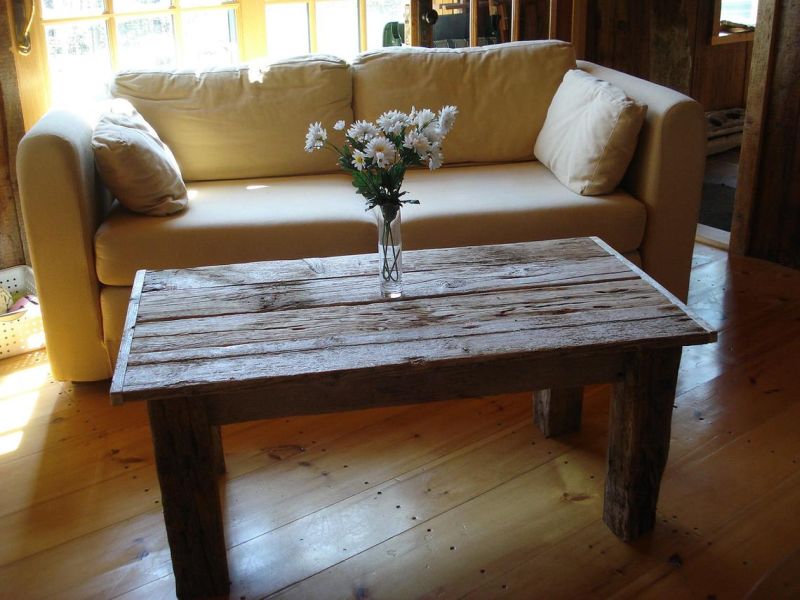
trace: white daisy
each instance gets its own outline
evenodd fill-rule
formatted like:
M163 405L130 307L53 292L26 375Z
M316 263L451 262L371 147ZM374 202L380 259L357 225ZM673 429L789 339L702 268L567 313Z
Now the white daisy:
M309 128L306 136L305 151L310 152L323 147L325 142L327 139L327 133L320 123L316 122L309 125Z
M426 108L418 111L416 115L416 123L420 130L423 130L431 124L437 120L436 115L431 110Z
M345 126L345 121L343 120L339 120L334 124L333 129L339 131L340 131L344 130Z
M365 154L359 150L354 150L352 157L352 161L353 165L357 170L361 171L366 168L366 162L367 158Z
M430 142L426 136L416 131L409 131L405 137L403 146L409 149L413 149L420 157L424 157L426 153L430 148L431 146Z
M353 123L347 131L347 136L358 141L367 141L372 138L378 136L379 133L377 128L373 123L361 120Z
M454 123L458 111L457 107L450 105L442 107L439 113L439 125L443 133L446 134L450 131Z
M444 133L439 125L438 121L433 121L426 127L422 130L422 134L426 136L432 144L440 144L444 137Z
M374 158L379 167L383 167L394 162L397 153L395 146L386 138L381 136L370 140L366 147L365 154L367 157Z
M393 134L395 135L399 133L406 124L408 119L407 115L396 110L393 110L382 114L377 120L377 123L384 132L389 135Z

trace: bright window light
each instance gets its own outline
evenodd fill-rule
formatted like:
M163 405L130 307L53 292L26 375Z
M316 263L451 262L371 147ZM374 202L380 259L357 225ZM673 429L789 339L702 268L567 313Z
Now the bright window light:
M101 22L89 22L85 23L52 25L45 28L49 68L54 105L65 105L100 99L106 95L106 84L111 74L111 64L107 34L105 24Z
M6 399L0 400L0 434L2 434L25 427L31 418L39 396L38 392L29 392Z
M173 21L170 15L144 17L122 18L117 20L118 65L120 69L154 68L173 68L176 64L176 54L173 27Z
M235 64L238 60L239 55L234 10L213 10L212 11L192 12L183 15L184 47L184 61L187 66L198 68Z
M0 455L8 454L17 450L20 446L23 435L23 431L16 431L12 433L0 435Z
M309 37L308 7L306 3L268 3L265 5L267 54L270 59L274 60L307 54L310 52Z
M45 364L13 372L0 378L0 455L12 453L18 449L23 438L23 429L29 422L34 412L39 396L39 387L47 381L49 376L49 366Z
M752 26L755 26L757 17L758 0L721 0L720 20Z
M359 28L358 5L356 0L319 0L316 4L317 32L317 52L325 54L329 54L348 60L356 56L359 51Z

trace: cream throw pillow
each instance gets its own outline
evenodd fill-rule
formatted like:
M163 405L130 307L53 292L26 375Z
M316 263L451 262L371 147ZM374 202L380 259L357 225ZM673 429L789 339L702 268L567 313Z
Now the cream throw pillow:
M577 69L566 73L549 107L545 122L535 144L534 154L566 187L582 195L596 195L610 193L618 186L630 162L636 147L638 135L648 106L639 104L627 97L620 88Z
M115 104L114 111L104 114L99 120L94 131L92 142L97 169L104 183L122 205L132 211L153 216L165 216L181 210L187 205L187 191L177 163L172 153L146 121L126 101L125 105Z

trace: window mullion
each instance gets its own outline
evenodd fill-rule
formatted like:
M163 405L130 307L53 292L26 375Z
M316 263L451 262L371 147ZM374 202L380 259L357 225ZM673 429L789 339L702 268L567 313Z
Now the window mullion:
M118 46L116 20L114 13L114 0L105 0L106 16L106 29L108 40L112 72L116 72L118 69Z
M317 53L317 38L316 15L316 0L308 0L307 4L308 12L309 34L309 47L311 53Z
M235 20L236 32L237 54L237 63L241 63L244 59L245 54L245 50L243 38L244 34L244 26L242 20L242 10L241 5L237 3L233 10ZM262 13L262 19L264 18Z
M359 28L359 49L362 53L367 50L367 23L366 4L366 0L358 0Z
M171 0L170 10L172 17L173 35L176 53L176 63L178 67L185 67L184 35L182 16L182 12L180 9L180 0Z

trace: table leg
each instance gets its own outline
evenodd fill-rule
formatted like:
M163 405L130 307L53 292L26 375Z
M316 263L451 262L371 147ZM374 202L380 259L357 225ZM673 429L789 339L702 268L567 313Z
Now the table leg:
M604 521L617 536L626 541L633 540L654 527L659 488L669 449L671 420L681 348L673 349L642 351L631 354L626 361L624 379L614 385L609 420L608 471L605 486Z
M204 404L196 399L176 398L147 401L155 451L156 463L161 490L163 511L176 583L176 591L179 598L206 598L214 596L228 596L229 580L221 509L217 479L219 463L214 441L214 428L209 424Z
M226 472L226 467L221 436L221 428L219 425L211 426L211 436L212 450L215 468L218 475L224 475Z
M534 421L546 437L553 437L580 430L583 388L579 387L547 389L535 391L533 395L533 405Z

